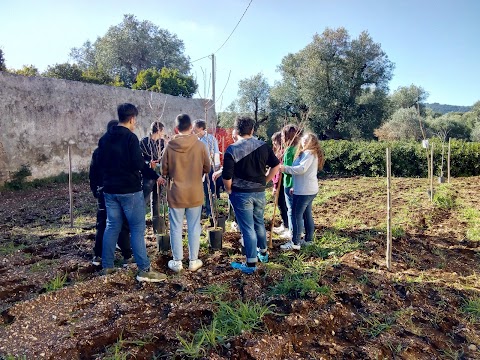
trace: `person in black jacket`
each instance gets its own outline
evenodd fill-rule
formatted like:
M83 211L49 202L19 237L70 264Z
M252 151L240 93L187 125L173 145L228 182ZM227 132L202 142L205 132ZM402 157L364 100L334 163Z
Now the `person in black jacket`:
M103 189L103 170L99 163L98 154L98 147L93 153L89 173L90 187L93 195L97 200L96 234L95 238L94 255L92 262L96 266L101 266L101 261L103 238L106 226L107 217ZM132 256L132 252L130 242L130 231L125 217L124 219L117 243L121 250L124 260L125 265L129 263ZM107 125L107 132L112 127L118 125L118 120L111 120Z
M139 271L136 277L137 281L157 282L166 280L166 275L150 269L150 260L147 254L145 239L145 204L143 196L141 172L145 165L141 152L138 137L132 132L135 128L138 111L134 104L125 103L119 105L117 109L119 122L117 126L111 127L107 133L99 139L99 163L103 170L103 179L104 193L107 212L107 224L103 239L102 260L102 265L105 274L113 273L114 269L114 262L115 245L122 226L124 214L129 224L131 235L131 244L136 263Z
M150 205L154 233L157 235L165 233L165 223L160 218L160 205L159 201L160 185L156 183L160 176L153 170L160 161L163 153L164 145L164 125L160 122L153 122L150 127L150 135L143 138L140 142L140 146L144 160L146 165L142 171L143 183L143 195L146 203Z

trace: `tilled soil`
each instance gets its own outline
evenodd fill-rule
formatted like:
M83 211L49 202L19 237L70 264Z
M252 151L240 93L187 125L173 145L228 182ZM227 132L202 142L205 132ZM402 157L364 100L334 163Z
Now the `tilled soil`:
M168 280L159 284L142 284L135 281L136 265L131 264L110 275L101 275L101 269L91 264L95 228L95 203L85 182L74 185L75 227L69 228L68 187L64 184L50 185L37 189L0 193L0 358L39 359L174 359L183 357L181 338L190 339L194 333L210 324L218 308L218 301L204 290L213 284L224 286L229 290L221 294L221 301L239 301L270 306L271 312L264 316L258 328L220 341L216 346L205 349L199 356L209 359L480 359L480 307L474 312L464 311L468 300L479 300L480 282L479 245L471 235L473 224L464 216L466 209L479 210L480 177L453 179L450 189L455 205L449 208L429 203L426 192L427 179L394 179L392 193L394 234L392 268L388 271L385 265L386 195L384 179L372 178L333 179L321 180L321 190L313 207L317 233L316 252L302 249L297 257L319 275L318 284L329 291L322 293L295 291L280 293L273 291L286 276L285 262L288 257L280 251L281 240L274 238L269 264L259 264L256 274L246 275L230 268L230 261L242 259L238 232L224 233L223 250L213 252L205 242L200 248L204 266L199 271L174 274L166 268L171 255L158 253L148 220L146 237L148 250L154 269L167 273ZM59 289L52 291L53 279L66 279ZM332 236L345 242L336 244L322 240Z

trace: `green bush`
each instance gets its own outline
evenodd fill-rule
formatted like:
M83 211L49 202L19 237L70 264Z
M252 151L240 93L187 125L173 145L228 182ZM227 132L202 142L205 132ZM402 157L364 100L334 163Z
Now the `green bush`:
M68 183L68 174L62 171L59 175L38 179L34 179L31 181L26 181L26 178L31 175L30 168L26 165L22 165L19 171L15 172L12 176L11 180L6 182L3 186L4 189L15 190L20 190L32 188L40 188L49 184L61 184ZM83 171L81 172L76 172L72 173L72 183L80 183L88 180L88 172ZM0 190L3 188L0 186Z
M324 174L342 176L366 176L370 177L381 176L386 176L386 150L388 145L391 149L392 175L399 177L427 177L427 150L423 148L419 142L399 141L382 142L374 141L369 142L363 141L329 140L322 142L326 160L324 170ZM468 142L460 140L451 140L451 176L455 177L480 175L480 142ZM441 172L442 152L442 142L435 140L431 141L434 145L434 176L440 176ZM448 144L445 144L443 169L444 177L447 173L447 158Z

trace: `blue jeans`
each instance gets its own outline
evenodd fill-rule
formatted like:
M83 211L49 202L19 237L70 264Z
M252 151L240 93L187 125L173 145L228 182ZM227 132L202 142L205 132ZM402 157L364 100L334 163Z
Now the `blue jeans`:
M102 252L102 268L112 268L114 265L114 256L117 240L122 226L124 213L130 228L132 251L139 270L148 270L150 267L150 262L147 253L144 235L145 231L145 204L142 191L137 192L125 194L104 194L107 213L107 222L106 229L104 234Z
M264 212L266 201L265 196L265 192L244 193L240 192L232 192L230 195L230 200L234 209L237 222L244 240L244 244L246 257L246 261L252 263L257 261L257 247L263 252L267 251L267 246L266 233L264 221Z
M298 245L300 241L301 233L303 229L303 223L305 227L305 241L307 242L312 241L314 232L314 221L312 215L312 204L313 200L316 196L316 194L312 195L293 195L293 202L292 206L293 218L293 235L292 240L294 244Z
M293 199L294 195L291 194L290 191L293 187L286 187L288 188L284 188L285 200L286 205L287 209L288 227L291 233L293 234L293 225L294 221L293 208ZM300 222L300 233L302 233L304 229L304 222ZM304 216L304 221L306 221L305 217Z
M199 251L201 230L201 226L200 222L201 216L202 206L190 208L173 208L169 207L170 231L170 240L173 258L173 260L178 261L183 260L183 253L182 232L184 215L186 215L188 232L189 260L197 260Z

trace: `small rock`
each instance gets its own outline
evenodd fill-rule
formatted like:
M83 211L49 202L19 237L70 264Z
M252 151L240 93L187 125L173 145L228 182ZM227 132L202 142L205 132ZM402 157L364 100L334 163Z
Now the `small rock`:
M332 315L330 315L330 320L333 320L334 318L334 316Z
M331 348L329 348L329 352L331 355L335 355L337 352L335 349Z
M45 355L45 353L40 353L40 356L44 357Z
M331 332L333 336L335 335L335 331L333 329L332 332Z
M314 319L314 322L317 326L319 324L319 320L318 319Z
M472 344L468 346L468 349L471 351L476 351L477 349L476 345Z

